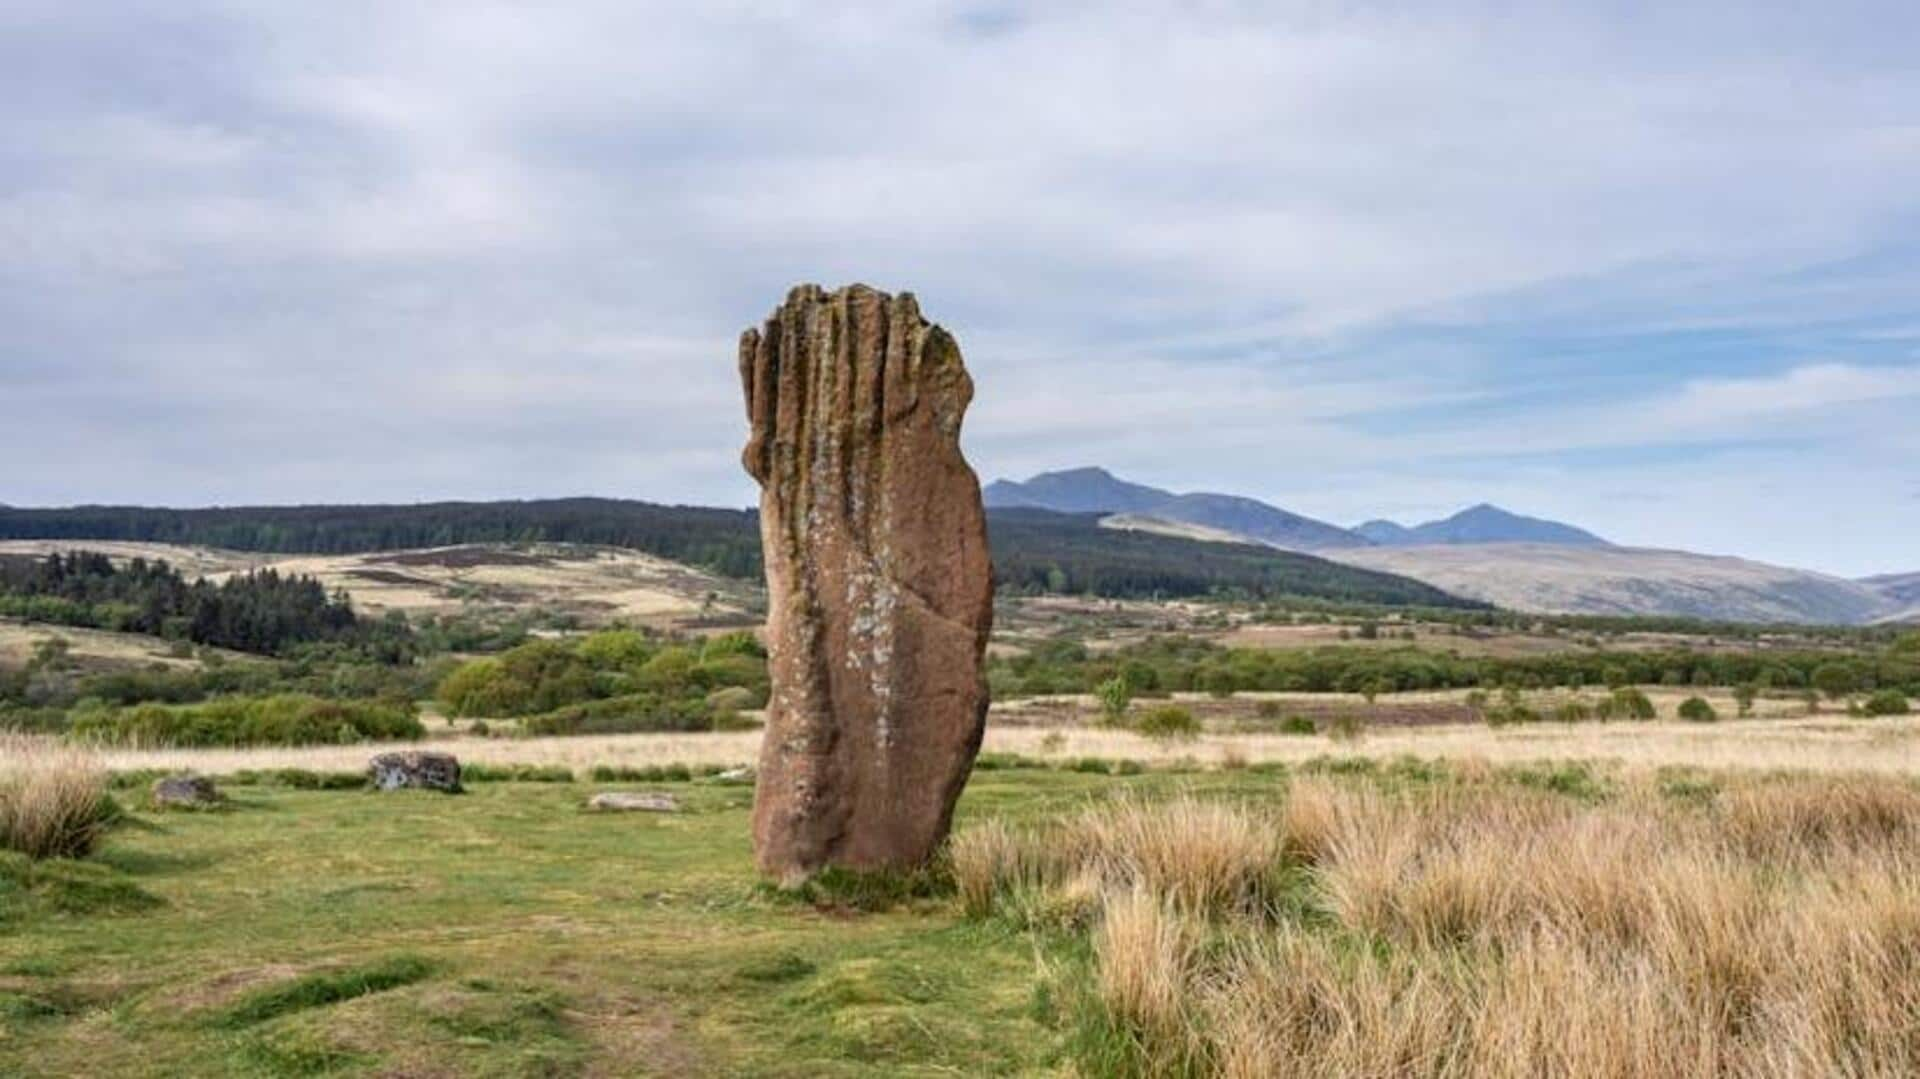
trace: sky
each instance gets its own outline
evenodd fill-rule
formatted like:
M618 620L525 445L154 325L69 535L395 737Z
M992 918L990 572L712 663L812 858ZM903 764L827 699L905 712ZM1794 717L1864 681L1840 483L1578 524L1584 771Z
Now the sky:
M704 504L751 505L735 341L799 281L908 290L959 340L978 387L964 445L982 480L1092 464L1162 487L1242 493L1345 525L1380 515L1414 523L1483 501L1588 527L1618 542L1726 553L1850 575L1920 569L1920 7L1907 2L1449 3L445 3L7 2L0 18L0 504L241 504L597 495Z

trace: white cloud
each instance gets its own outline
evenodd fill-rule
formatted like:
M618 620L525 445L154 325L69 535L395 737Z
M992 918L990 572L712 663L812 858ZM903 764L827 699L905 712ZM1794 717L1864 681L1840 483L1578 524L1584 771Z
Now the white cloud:
M1920 184L1920 76L1905 53L1920 20L1907 4L1704 4L1623 15L1609 5L1067 4L997 11L967 4L857 3L789 10L749 4L259 4L194 0L96 13L53 4L10 5L0 24L0 374L15 397L42 403L0 431L0 454L54 454L63 468L0 486L0 501L209 500L592 490L659 498L741 501L733 337L799 279L909 287L959 334L982 385L968 444L988 474L1098 461L1174 484L1248 489L1330 506L1415 503L1443 489L1579 490L1579 474L1482 465L1510 449L1564 452L1760 438L1785 424L1830 462L1898 444L1913 376L1884 351L1915 314L1912 193ZM1656 329L1773 335L1767 354L1651 372L1628 388L1498 410L1492 402L1561 385L1577 359L1550 343L1526 361L1482 348L1474 334L1600 336ZM1364 414L1459 409L1402 426ZM1883 337L1819 327L1867 318Z

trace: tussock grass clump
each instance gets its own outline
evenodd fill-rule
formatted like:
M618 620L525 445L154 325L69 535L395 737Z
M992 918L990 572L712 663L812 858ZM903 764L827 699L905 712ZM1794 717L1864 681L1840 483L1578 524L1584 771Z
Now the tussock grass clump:
M1140 1054L1155 1073L1177 1071L1187 1052L1185 1031L1190 985L1200 935L1177 909L1143 886L1106 897L1093 939L1099 998L1114 1023L1134 1037Z
M95 755L43 739L0 736L0 848L19 852L33 858L79 858L91 853L115 812L107 793L109 775Z
M1166 705L1150 709L1133 721L1130 728L1142 736L1158 741L1169 742L1189 742L1198 738L1202 732L1202 726L1190 710L1176 705Z
M1630 785L1598 801L1495 770L1478 782L1393 786L1316 777L1297 782L1283 805L1253 809L1181 795L1157 804L1129 800L1023 830L996 823L955 838L953 873L969 912L1023 916L1077 899L1090 940L1075 1045L1089 1071L1126 1074L1491 1076L1920 1075L1920 790L1893 778L1737 778L1702 786L1701 796L1675 800L1658 784Z
M1905 781L1889 777L1854 776L1829 779L1796 778L1767 783L1750 783L1721 794L1724 838L1749 857L1787 861L1822 857L1841 850L1920 850L1920 789Z
M68 915L108 915L136 913L162 905L162 900L140 888L136 882L104 865L61 858L35 860L17 852L0 851L0 925L22 909L37 907Z
M1255 906L1267 896L1280 863L1283 838L1266 815L1244 807L1183 796L1158 804L1122 796L1087 809L1066 820L1026 831L995 822L959 833L949 846L949 864L956 889L971 914L1012 913L1018 921L1075 922L1098 906L1103 893L1138 887L1186 910ZM1030 917L1040 909L1054 916L1038 919Z

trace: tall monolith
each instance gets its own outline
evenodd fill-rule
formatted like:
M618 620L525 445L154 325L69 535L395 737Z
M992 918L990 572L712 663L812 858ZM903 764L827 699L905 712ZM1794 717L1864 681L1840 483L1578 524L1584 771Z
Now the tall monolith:
M767 637L772 685L752 822L760 871L791 885L830 865L862 870L907 869L926 863L942 840L980 744L988 702L983 663L992 619L992 581L980 487L959 446L962 420L974 390L953 336L924 319L912 294L893 296L859 284L832 291L802 284L760 327L742 334L739 359L751 431L742 462L762 488L760 519L769 592Z

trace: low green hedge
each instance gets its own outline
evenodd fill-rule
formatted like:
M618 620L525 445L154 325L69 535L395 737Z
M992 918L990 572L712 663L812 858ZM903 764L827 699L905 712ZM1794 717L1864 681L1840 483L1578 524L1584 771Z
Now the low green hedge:
M642 692L571 705L524 719L521 724L527 733L538 735L571 735L651 732L701 732L715 729L716 710L702 699L670 698L653 693Z
M382 701L332 700L305 695L287 694L267 697L225 697L193 705L172 706L147 704L124 708L84 711L76 714L72 729L74 737L112 743L193 747L334 744L422 738L426 733L411 705Z

